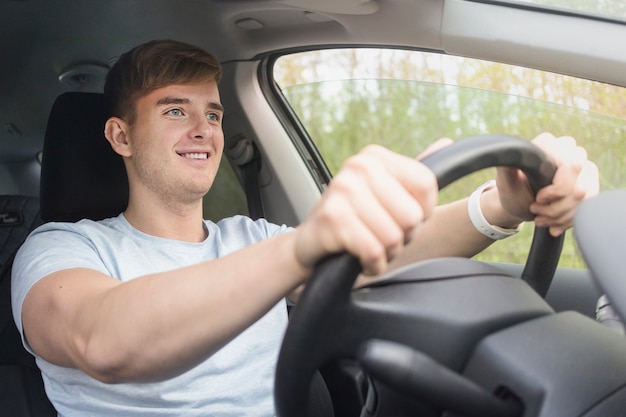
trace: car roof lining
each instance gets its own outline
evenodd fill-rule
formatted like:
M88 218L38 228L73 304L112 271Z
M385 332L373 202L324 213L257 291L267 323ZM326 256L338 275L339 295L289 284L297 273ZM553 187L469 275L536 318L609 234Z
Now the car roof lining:
M342 4L355 9L354 13L328 13L334 2L322 1L317 8L324 11L310 11L311 0L187 0L183 3L166 0L152 0L148 9L142 1L114 0L86 0L68 3L63 0L0 0L0 21L5 35L0 40L0 45L9 57L0 68L0 89L3 95L0 107L4 129L0 130L0 161L32 160L41 149L47 116L55 97L70 89L58 81L59 74L78 65L111 65L119 54L137 44L152 39L175 38L207 48L224 63L250 60L278 51L296 50L302 45L325 47L337 45L369 45L445 51L449 54L488 59L590 78L626 86L626 44L620 41L626 37L626 25L505 7L495 4L457 0L378 0L370 13L358 13L360 0L352 0ZM99 90L102 83L95 82L94 87L86 86L80 91ZM578 71L574 72L568 61L576 57ZM556 21L566 29L555 33L553 28ZM394 21L393 28L380 22ZM254 22L261 26L255 30Z

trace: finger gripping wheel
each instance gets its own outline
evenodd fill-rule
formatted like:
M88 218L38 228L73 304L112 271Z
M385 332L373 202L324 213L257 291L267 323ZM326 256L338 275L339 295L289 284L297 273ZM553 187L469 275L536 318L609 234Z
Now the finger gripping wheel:
M350 294L353 283L361 270L358 261L347 253L328 257L317 265L297 306L293 309L278 361L275 386L275 399L277 415L281 417L298 417L307 416L307 403L310 383L316 370L330 360L340 357L355 357L359 335L355 335L343 326L343 318L352 314L350 307ZM488 167L503 166L518 168L524 171L534 192L551 183L556 167L543 151L528 141L507 135L482 135L456 141L453 145L446 147L421 161L435 173L440 189L468 174ZM546 229L536 228L523 277L540 295L545 296L558 262L562 245L562 238L553 238Z

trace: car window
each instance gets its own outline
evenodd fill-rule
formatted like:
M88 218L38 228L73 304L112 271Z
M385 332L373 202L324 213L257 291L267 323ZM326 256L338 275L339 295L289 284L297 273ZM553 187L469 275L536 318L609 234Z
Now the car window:
M460 138L485 133L504 133L531 139L544 130L559 135L572 135L589 151L589 157L600 166L602 189L626 187L626 173L623 168L626 155L626 95L624 89L610 85L526 68L429 52L373 49L336 49L286 55L275 61L274 77L285 101L291 107L332 175L346 158L367 144L378 143L407 155L416 155L429 144L440 137ZM494 245L478 256L481 260L525 263L533 228L527 224L519 235ZM439 201L444 203L469 195L474 188L493 175L493 169L473 174L443 189ZM568 267L584 267L571 233L568 231L560 265Z

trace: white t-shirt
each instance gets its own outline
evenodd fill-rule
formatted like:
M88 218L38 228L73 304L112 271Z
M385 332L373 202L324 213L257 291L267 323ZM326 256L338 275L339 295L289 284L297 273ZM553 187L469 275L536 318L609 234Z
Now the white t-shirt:
M273 391L275 367L281 342L287 323L286 303L282 301L263 317L203 363L189 371L166 381L154 383L103 384L77 369L59 367L37 357L37 363L42 372L47 394L60 415L64 417L81 416L213 416L274 416ZM243 216L228 218L216 223L204 221L209 234L204 242L194 243L165 239L142 233L131 226L122 214L116 217L96 222L85 220L75 223L48 223L40 227L31 234L16 256L13 268L12 294L13 312L18 329L22 332L21 312L23 301L29 289L42 277L59 270L80 267L94 269L123 281L127 281L146 274L170 270L220 257L259 241L289 231L288 227L274 225L262 219L255 221ZM25 341L26 349L32 352Z

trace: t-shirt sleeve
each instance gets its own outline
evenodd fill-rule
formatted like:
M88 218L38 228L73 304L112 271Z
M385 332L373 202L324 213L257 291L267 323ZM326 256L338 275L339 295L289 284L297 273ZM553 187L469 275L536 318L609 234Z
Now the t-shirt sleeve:
M33 231L18 251L13 264L12 273L11 291L13 315L18 329L22 333L22 323L21 314L23 302L28 292L34 284L47 275L61 270L73 268L88 268L107 273L91 241L75 231L73 224L55 223L47 223Z
M266 236L268 238L289 232L294 229L285 225L279 225L269 222L264 219L258 219L254 221L255 225L261 229Z
M235 250L246 246L281 234L290 232L294 229L285 225L280 225L269 222L263 218L254 220L246 216L236 216L224 219L218 222L217 225L223 240L228 246L228 242L232 242L236 244Z

